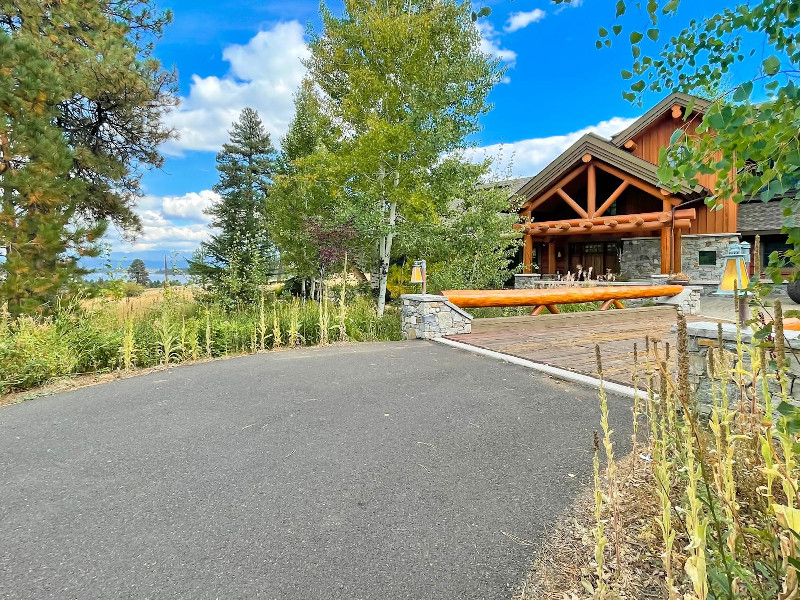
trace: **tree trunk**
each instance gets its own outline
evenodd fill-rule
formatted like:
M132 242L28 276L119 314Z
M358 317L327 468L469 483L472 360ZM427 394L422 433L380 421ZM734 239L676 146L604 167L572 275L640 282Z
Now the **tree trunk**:
M379 242L379 280L377 310L377 315L379 318L383 316L385 309L385 300L389 268L394 231L393 231L396 220L396 212L397 204L395 199L389 203L388 225L389 229L387 235L382 237ZM393 184L395 188L399 187L399 163L395 173ZM384 176L383 166L382 165L379 176L382 181Z
M315 298L316 280L312 276L310 284L310 298L312 302L313 300L314 302Z
M389 218L389 224L390 230L388 234L381 238L379 250L379 286L378 291L377 314L379 318L383 316L385 308L385 299L387 286L388 274L393 238L393 231L390 229L394 227L396 216L396 202L390 203Z

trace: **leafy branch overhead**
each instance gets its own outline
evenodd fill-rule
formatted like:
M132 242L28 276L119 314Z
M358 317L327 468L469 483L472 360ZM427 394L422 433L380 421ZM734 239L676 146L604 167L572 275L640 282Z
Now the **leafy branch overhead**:
M674 187L681 181L697 184L702 175L716 175L718 184L708 202L713 206L724 197L739 202L751 199L782 202L784 229L793 248L783 256L772 255L770 273L775 281L780 280L781 260L800 268L800 205L796 197L800 181L800 89L797 84L800 73L800 6L797 2L768 0L732 5L703 18L692 19L675 34L663 40L662 29L666 23L681 22L681 0L637 2L619 0L616 4L615 19L611 27L599 27L597 48L611 47L613 40L624 40L632 51L632 66L620 73L630 88L622 94L626 99L641 106L645 93L684 92L703 97L711 102L701 122L691 104L685 112L683 125L673 134L670 146L661 151L659 177L665 185Z

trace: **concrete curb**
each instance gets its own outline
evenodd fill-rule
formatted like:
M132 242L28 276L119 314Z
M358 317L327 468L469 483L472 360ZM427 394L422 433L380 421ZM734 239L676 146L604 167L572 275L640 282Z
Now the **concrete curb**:
M599 389L601 382L598 378L535 362L510 355L443 338L433 338L432 341L477 354L500 360L528 368L551 376L555 378L594 388ZM634 398L636 394L634 388L611 382L603 381L602 384L606 392L630 398ZM646 391L639 390L638 394L641 399L647 399Z

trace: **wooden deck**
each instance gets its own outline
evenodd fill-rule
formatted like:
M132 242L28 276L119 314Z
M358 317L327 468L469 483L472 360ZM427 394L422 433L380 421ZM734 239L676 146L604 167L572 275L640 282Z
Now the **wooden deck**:
M670 331L678 316L674 307L661 306L620 310L582 312L532 316L477 319L472 322L472 333L448 336L452 340L596 377L595 345L600 344L605 379L625 385L632 386L633 346L636 342L643 353L646 336L675 348L676 335Z

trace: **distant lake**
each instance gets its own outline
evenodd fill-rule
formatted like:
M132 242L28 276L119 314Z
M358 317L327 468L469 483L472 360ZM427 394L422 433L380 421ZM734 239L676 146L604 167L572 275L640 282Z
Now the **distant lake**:
M101 279L108 280L109 278L128 279L127 272L112 272L111 274L103 272L95 272L85 276L86 281L94 281ZM170 273L169 278L170 282L176 282L181 284L185 284L189 282L189 276L184 273ZM156 282L163 282L164 278L164 274L162 270L161 272L148 272L150 281Z

